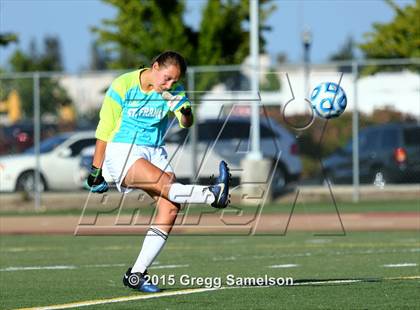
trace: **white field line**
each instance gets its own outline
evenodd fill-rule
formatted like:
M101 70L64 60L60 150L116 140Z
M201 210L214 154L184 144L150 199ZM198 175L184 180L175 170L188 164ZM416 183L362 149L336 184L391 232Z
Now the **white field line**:
M361 279L345 279L341 280L337 280L319 281L312 281L296 283L293 283L293 286L315 285L334 284L346 284L353 283L364 282L367 280ZM381 279L387 281L398 280L419 280L420 276L403 276L399 277L389 277L383 278Z
M100 268L115 267L119 267L126 266L126 264L99 264L97 265L88 265L80 266L68 265L46 266L13 266L0 269L0 272L25 271L32 270L70 270L82 268ZM164 265L152 266L148 269L163 269L178 268L182 268L189 267L188 263L183 265Z
M400 263L398 264L386 264L382 266L385 267L390 268L407 267L416 267L417 265L417 263Z
M212 291L228 289L247 288L267 288L271 286L264 285L266 286L235 286L215 288L202 288L188 289L171 292L156 293L144 295L119 297L107 299L101 299L62 304L29 308L22 308L17 310L41 310L64 309L88 306L113 303L124 302L147 299L172 296L183 295ZM363 282L363 279L348 279L346 280L339 280L321 281L298 283L294 283L290 286L320 285L331 284L346 284ZM420 276L404 276L402 277L395 277L383 278L383 280L416 280L420 279Z
M267 266L270 268L292 268L300 266L296 264L282 264L280 265L275 265Z
M301 257L317 256L321 253L315 252L305 252L303 253L284 254L274 255L263 255L243 256L237 255L239 256L221 257L213 257L212 260L215 261L222 261L245 260L252 260L272 258L282 258ZM407 249L388 249L376 250L368 249L370 250L348 251L333 251L327 252L323 251L321 255L338 256L343 255L370 254L374 255L375 254L401 253L415 253L420 252L420 248L409 248Z
M91 265L87 265L81 266L79 267L95 268L99 268L114 267L122 267L127 265L125 264L95 264Z
M62 270L77 269L77 267L75 266L70 265L66 266L62 266L58 265L59 266L36 266L16 267L9 267L1 269L0 270L1 272L6 271L18 271L37 270Z
M19 310L40 310L65 309L83 307L88 306L105 304L123 302L156 298L180 295L185 295L204 292L217 290L222 288L199 288L197 289L188 289L171 292L156 293L144 295L129 296L112 298L108 299L101 299L85 301L71 303L65 304L60 304L48 306L41 307L27 308L23 308Z
M365 280L359 279L348 279L346 280L338 280L320 281L313 281L315 282L310 281L308 282L294 283L293 286L313 285L335 284L345 284L362 282Z
M189 267L188 263L183 265L164 265L152 266L147 269L159 269L176 268L182 268Z

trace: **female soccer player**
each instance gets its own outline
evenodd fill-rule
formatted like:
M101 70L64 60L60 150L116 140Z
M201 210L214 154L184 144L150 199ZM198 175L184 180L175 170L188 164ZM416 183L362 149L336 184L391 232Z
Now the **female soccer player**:
M146 272L163 247L175 221L181 203L205 203L217 208L225 208L229 203L229 190L230 174L226 163L222 161L219 166L219 175L215 184L210 186L184 185L177 182L173 171L168 161L164 146L164 136L167 130L168 116L170 112L174 113L181 127L186 128L193 124L193 113L184 89L178 82L186 70L186 62L180 54L172 51L166 51L154 58L150 67L123 74L114 80L107 92L100 113L100 119L96 132L97 140L90 174L87 183L92 192L102 193L108 190L108 185L102 175L102 166L108 170L120 192L128 192L134 188L142 189L157 201L157 215L145 238L139 255L132 268L129 268L123 278L124 285L145 292L158 292L160 288L145 281Z

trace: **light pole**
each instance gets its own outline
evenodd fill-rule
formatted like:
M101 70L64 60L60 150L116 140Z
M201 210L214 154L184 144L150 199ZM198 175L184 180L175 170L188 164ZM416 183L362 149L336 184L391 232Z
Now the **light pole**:
M302 36L302 40L304 51L304 96L306 99L309 94L309 83L310 63L310 50L312 42L312 34L309 28L307 28L303 31Z
M250 134L251 144L251 150L241 162L242 174L241 172L242 195L242 203L249 204L259 204L271 199L270 176L270 172L273 164L271 160L263 158L260 148L260 111L259 88L259 76L260 72L259 63L259 0L250 0L250 51L251 65L251 91L253 99L251 105L251 130Z
M259 61L259 0L251 0L250 7L250 21L251 25L250 38L250 49L252 73L251 76L251 87L253 100L251 107L251 151L248 155L248 159L260 160L262 156L260 149L260 102L255 100L259 95L259 76L260 72Z

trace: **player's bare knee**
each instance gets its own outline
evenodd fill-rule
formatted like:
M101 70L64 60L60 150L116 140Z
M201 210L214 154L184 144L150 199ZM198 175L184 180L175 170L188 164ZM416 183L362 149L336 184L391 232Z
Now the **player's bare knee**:
M160 206L164 208L170 213L177 214L180 208L180 204L172 202L168 200L163 200Z
M154 192L161 196L167 197L170 188L174 182L175 178L172 175L168 174L165 173L155 185L154 183Z

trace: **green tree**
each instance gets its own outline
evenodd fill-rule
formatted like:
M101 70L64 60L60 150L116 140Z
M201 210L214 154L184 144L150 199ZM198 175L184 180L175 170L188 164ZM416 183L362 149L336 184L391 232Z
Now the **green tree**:
M391 0L385 1L391 6L395 13L394 19L389 23L384 24L376 23L373 25L374 31L365 34L365 42L359 45L366 58L371 58L387 59L394 58L409 58L420 57L420 0L416 0L412 5L408 5L402 8L397 5ZM382 66L380 67L369 67L364 70L364 73L372 73L383 70L400 70L402 67L394 66ZM419 66L414 66L410 68L420 71Z
M261 91L279 91L281 87L280 81L277 74L276 70L273 68L266 73L263 80L260 80L260 85L259 87Z
M62 71L61 49L59 39L55 37L46 37L44 40L43 52L39 54L36 43L33 39L30 44L28 53L18 48L12 55L9 60L10 68L12 72L52 71ZM49 113L56 114L60 105L70 103L71 99L55 78L41 78L40 83L41 109L42 113ZM22 103L22 108L25 115L29 117L33 115L33 79L26 79L5 80L1 80L0 87L2 97L6 97L9 92L13 89L17 90L20 96Z
M8 32L9 33L0 33L0 46L6 46L10 44L10 43L14 43L18 42L18 38L17 34Z
M194 59L193 55L195 38L191 29L184 24L183 20L183 16L185 9L185 3L181 0L128 0L124 1L114 0L102 0L106 3L113 6L117 9L117 15L115 19L106 19L102 21L102 26L92 28L92 31L98 35L98 42L102 44L111 52L116 56L111 63L111 68L127 68L136 67L142 64L147 66L152 58L164 50L173 50L180 51L188 59Z
M61 54L61 48L60 43L58 38L54 37L50 37L46 36L44 40L44 50L43 54L39 55L36 65L39 69L37 70L48 71L61 71L63 70Z
M197 58L200 65L222 65L241 64L249 54L250 42L249 23L250 19L249 12L249 1L231 0L210 0L204 8L199 33L198 46L197 50L198 54ZM260 0L259 4L260 52L265 53L265 40L263 36L264 31L268 31L272 29L266 25L267 18L277 8L270 0ZM216 83L229 79L238 79L242 77L236 72L226 72L224 73L212 73L202 74L196 84L199 90L206 90Z
M231 0L210 0L207 4L203 11L202 19L200 27L198 45L198 57L200 65L212 65L241 64L249 52L249 23L250 19L249 12L249 1ZM275 4L271 4L272 0L259 0L259 6L260 48L261 53L265 53L265 40L262 32L272 30L266 25L266 21L269 16L276 8Z
M334 61L347 61L355 59L355 52L356 44L352 37L350 36L349 36L341 47L334 53L329 57L329 60ZM344 66L339 66L338 69L341 72L351 72L352 70L352 66L350 65L342 65Z
M100 46L97 41L95 41L91 44L91 48L90 50L91 52L89 69L92 70L103 70L108 69L108 63L109 63L111 59L109 53Z
M355 58L355 50L354 52L355 47L355 43L352 37L350 36L349 36L344 43L339 49L339 50L330 56L329 59L330 60L334 61L351 60Z
M124 69L138 66L141 64L148 65L152 57L165 50L170 49L180 51L186 58L190 65L214 65L241 64L249 52L249 1L233 0L208 0L203 9L203 14L199 30L195 31L185 24L183 17L185 10L185 0L128 0L123 2L116 0L102 0L108 4L114 6L117 10L117 16L113 19L104 19L101 26L92 28L93 32L98 35L98 42L113 54L112 68ZM219 73L203 74L197 77L195 85L197 90L206 90L219 81L244 79L241 75L237 73ZM261 31L260 40L261 51L265 52L265 42L262 33L271 29L266 24L267 19L275 8L272 0L260 0L260 27ZM237 82L231 82L237 86Z

